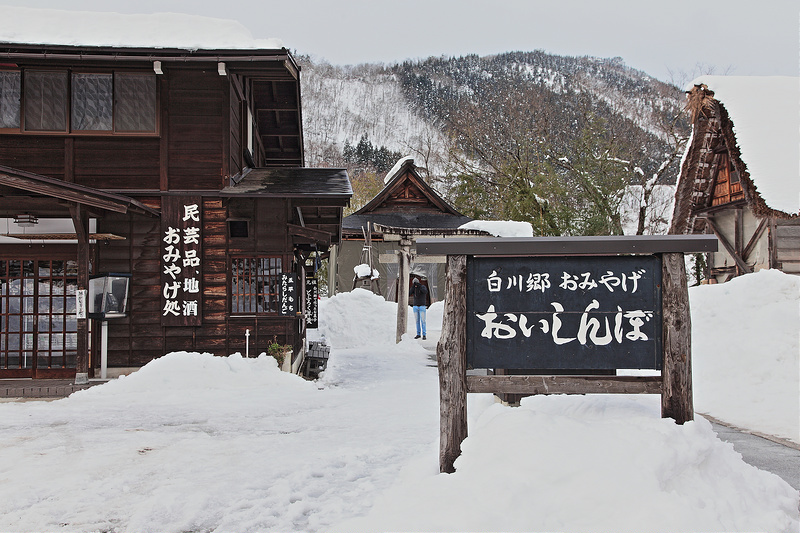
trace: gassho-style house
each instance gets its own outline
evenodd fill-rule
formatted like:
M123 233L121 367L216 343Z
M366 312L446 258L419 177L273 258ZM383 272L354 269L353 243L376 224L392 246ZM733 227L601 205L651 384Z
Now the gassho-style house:
M82 383L101 369L110 375L141 366L172 350L202 351L225 355L236 352L258 354L274 343L290 346L283 369L298 372L307 348L305 328L313 322L314 307L303 289L316 272L308 257L340 242L342 214L353 192L344 169L304 168L299 68L291 54L276 41L254 41L239 23L178 15L128 16L9 8L0 31L0 304L0 377L67 377Z
M706 278L718 282L763 269L778 269L786 273L800 275L800 86L800 77L703 76L692 83L687 92L687 103L692 115L693 134L685 154L678 183L671 232L681 234L715 234L721 245L719 251L708 254Z

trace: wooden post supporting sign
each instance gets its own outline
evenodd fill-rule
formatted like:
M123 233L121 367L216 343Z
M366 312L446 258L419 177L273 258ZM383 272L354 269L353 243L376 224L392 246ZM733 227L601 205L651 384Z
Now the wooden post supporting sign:
M691 321L684 258L682 253L667 253L662 256L663 297L662 301L663 317L663 339L664 361L662 372L662 417L672 418L679 424L692 420L694 415L693 406L691 363Z
M467 436L467 393L560 394L595 394L599 393L662 394L662 417L673 418L679 425L693 419L691 368L691 323L683 253L716 251L718 241L713 236L695 235L691 236L659 236L498 239L418 239L417 251L424 254L444 254L448 257L442 334L437 348L440 391L440 472L453 473L462 442ZM613 376L618 369L642 369L661 370L661 376ZM489 375L466 375L468 368L489 369ZM491 375L499 369L515 369L514 375ZM586 375L600 371L613 375Z
M444 312L441 335L437 350L440 390L440 471L450 473L455 471L453 463L460 454L460 446L467 435L466 341L466 255L461 255L448 256L446 271L446 282Z

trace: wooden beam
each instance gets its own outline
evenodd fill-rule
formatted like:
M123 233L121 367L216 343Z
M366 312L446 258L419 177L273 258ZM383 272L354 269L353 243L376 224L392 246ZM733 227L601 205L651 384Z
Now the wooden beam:
M467 393L497 393L543 395L552 394L661 394L662 388L662 376L557 376L535 375L506 375L476 376L468 375L466 379Z
M444 255L455 255L462 254L478 256L483 255L497 256L502 255L517 256L572 255L647 254L669 253L673 252L688 253L718 251L717 239L709 235L654 235L601 236L547 237L515 237L511 238L479 237L416 238L417 254Z
M684 257L681 253L662 254L662 316L663 324L662 343L663 347L662 386L662 418L673 418L679 425L694 419L693 405L691 361L691 322Z
M306 227L291 224L287 224L290 235L307 239L315 243L320 243L326 246L330 245L332 235L331 233Z
M764 217L766 218L761 219L760 223L756 230L751 237L749 241L745 247L742 256L745 261L752 252L755 246L766 228L767 224L768 218Z
M83 205L76 204L69 207L78 240L77 251L78 274L76 290L85 290L88 294L90 253L88 228L89 224L88 214ZM76 359L76 373L75 384L88 384L89 360L89 329L88 318L78 318L77 322Z
M448 256L446 275L445 306L440 340L437 346L437 355L440 390L440 447L439 458L440 472L451 473L455 471L454 463L461 452L461 444L467 436L467 394L466 371L466 321L467 317L466 302L466 255L461 255Z
M160 128L159 151L159 187L161 191L169 191L169 180L169 104L166 103L169 97L169 76L159 76L160 92L163 103L161 104L160 121L159 128Z
M730 256L732 257L738 267L745 273L752 273L752 270L738 254L733 246L725 236L719 229L715 223L713 217L707 217L705 220L708 225L712 230Z

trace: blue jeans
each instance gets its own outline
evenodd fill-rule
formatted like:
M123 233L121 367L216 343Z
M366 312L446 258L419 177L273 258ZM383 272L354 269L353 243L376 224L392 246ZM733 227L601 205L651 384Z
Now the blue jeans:
M416 329L416 333L419 337L419 335L426 336L426 306L413 306L413 310L415 318Z

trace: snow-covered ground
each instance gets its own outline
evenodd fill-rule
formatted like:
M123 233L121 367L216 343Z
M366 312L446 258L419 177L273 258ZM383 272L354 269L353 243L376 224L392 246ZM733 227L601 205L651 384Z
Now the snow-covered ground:
M724 284L694 287L689 290L692 313L694 400L696 410L738 426L788 439L800 444L800 276L788 275L776 270L764 270L736 278Z
M470 428L454 474L438 474L438 378L432 355L409 336L394 344L395 304L358 289L321 301L319 331L333 347L328 369L317 383L279 372L273 359L174 353L153 362L131 375L54 402L0 403L0 531L612 531L616 532L737 531L798 532L798 493L778 477L745 464L730 445L719 440L703 417L682 426L661 418L658 396L556 396L527 398L517 409L494 403L492 395L470 395L468 408ZM760 273L724 286L692 288L697 408L724 419L711 398L725 387L706 381L719 362L746 373L736 384L758 381L775 365L774 379L789 388L800 379L779 362L797 356L797 318L764 321L745 316L734 330L742 342L720 346L707 339L711 309L718 305L739 305L747 297L757 306L785 300L800 306L800 297L781 273ZM439 334L443 306L438 302L428 311L429 335ZM738 360L755 345L764 346L758 371ZM746 401L736 411L748 411L754 421L760 411L774 407ZM785 435L782 421L776 420L773 432ZM735 332L718 329L720 338Z

